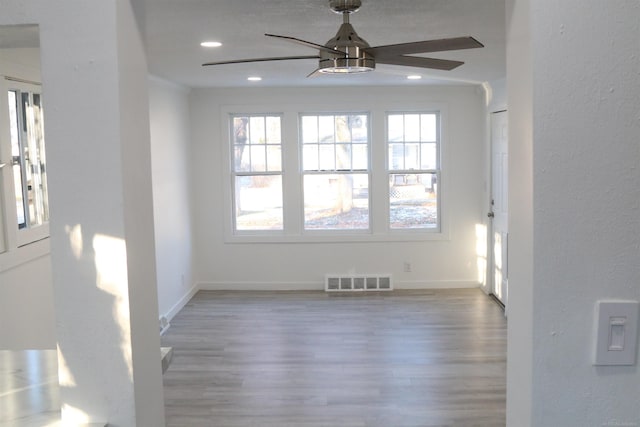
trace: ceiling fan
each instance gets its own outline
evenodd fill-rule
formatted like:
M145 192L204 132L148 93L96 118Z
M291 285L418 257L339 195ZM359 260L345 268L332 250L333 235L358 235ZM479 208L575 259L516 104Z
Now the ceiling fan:
M359 10L362 0L329 0L329 6L332 11L343 15L343 22L335 36L324 45L318 44L293 37L271 34L265 34L265 36L281 39L319 50L316 55L276 57L243 59L204 63L203 66L257 62L305 59L319 59L319 67L307 76L315 76L321 73L329 74L356 73L374 71L376 63L444 70L452 70L465 62L414 56L410 54L427 53L484 47L484 45L472 37L461 37L404 43L371 47L365 40L358 36L353 27L349 22L349 15Z

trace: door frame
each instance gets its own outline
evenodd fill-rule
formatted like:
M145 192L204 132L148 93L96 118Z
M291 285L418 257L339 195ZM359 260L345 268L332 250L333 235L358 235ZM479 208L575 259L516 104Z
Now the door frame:
M495 200L494 189L494 160L493 151L494 141L493 120L494 114L507 113L506 108L501 110L491 111L489 115L489 151L488 155L489 163L488 167L489 177L488 194L489 198L488 203L487 236L487 268L486 272L487 292L505 309L505 316L507 315L508 293L508 287L504 290L506 293L502 300L496 295L496 286L501 286L501 284L495 284L495 263L496 259L494 250L495 246L494 219L494 204ZM508 272L508 256L504 256L505 265L503 269ZM508 229L507 231L507 245L508 243ZM508 127L508 114L507 117L507 125ZM508 176L504 178L508 181ZM507 213L508 211L508 203L507 205ZM504 252L508 253L508 250Z

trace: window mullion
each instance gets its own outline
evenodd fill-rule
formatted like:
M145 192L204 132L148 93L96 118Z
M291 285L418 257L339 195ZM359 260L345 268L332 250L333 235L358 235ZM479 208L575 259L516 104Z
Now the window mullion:
M301 166L302 157L298 142L300 138L297 120L298 116L297 112L293 111L286 111L283 117L283 164L284 208L285 234L290 235L299 235L302 233L303 221L303 198Z

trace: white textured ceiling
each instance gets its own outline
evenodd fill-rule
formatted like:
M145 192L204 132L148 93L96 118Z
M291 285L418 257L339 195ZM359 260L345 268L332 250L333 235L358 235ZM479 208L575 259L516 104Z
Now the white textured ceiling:
M361 9L350 17L357 34L373 46L471 35L484 44L485 48L428 54L424 56L465 61L464 65L452 71L441 71L379 64L374 72L339 77L334 75L306 78L318 65L314 59L201 67L203 62L250 58L317 54L316 50L286 41L265 37L264 33L292 36L323 45L333 37L342 21L342 17L330 11L326 0L139 0L139 9L146 47L150 72L157 76L192 87L366 85L437 84L462 82L479 83L505 77L505 0L363 0ZM199 43L205 40L215 40L223 43L222 47L210 49L200 48ZM417 82L405 80L407 74L420 74L424 78ZM260 75L264 80L256 83L247 82L247 76Z

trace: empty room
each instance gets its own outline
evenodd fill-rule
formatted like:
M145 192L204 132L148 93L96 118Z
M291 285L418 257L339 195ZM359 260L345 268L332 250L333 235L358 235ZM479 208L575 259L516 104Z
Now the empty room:
M273 0L175 1L135 0L83 1L7 0L0 7L0 139L0 426L460 426L640 426L637 356L640 246L639 58L640 8L636 2L563 2L519 0Z

